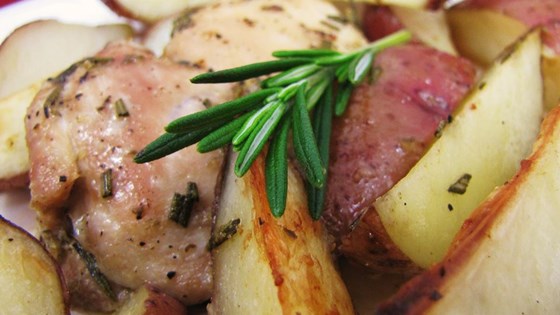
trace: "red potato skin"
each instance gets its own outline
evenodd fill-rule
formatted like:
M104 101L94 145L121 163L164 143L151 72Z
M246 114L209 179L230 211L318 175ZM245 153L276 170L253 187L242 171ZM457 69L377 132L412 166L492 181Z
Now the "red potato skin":
M459 8L470 9L486 9L498 12L516 19L530 27L543 26L543 31L542 36L544 44L554 50L556 54L560 54L560 1L556 0L541 0L537 1L533 0L466 0L458 6Z
M4 191L12 189L21 189L26 188L29 183L29 176L27 172L26 173L18 175L15 176L10 178L4 179L0 179L0 191Z
M18 2L18 0L0 0L0 7L1 7L12 4L13 3Z
M148 285L149 294L148 298L144 301L145 311L143 315L187 315L188 313L187 309L184 305L174 298L162 292L158 289L154 287Z
M24 229L15 224L10 221L5 219L4 217L0 215L0 223L8 225L18 230L22 234L26 235L30 241L36 243L44 249L44 257L52 261L52 265L51 266L55 268L57 274L60 281L59 283L63 301L62 302L65 308L63 315L70 315L70 293L65 281L63 273L60 266L57 263L55 258L51 254L45 247L45 245L34 236Z
M104 4L115 13L118 15L127 18L136 19L140 20L137 17L124 7L117 2L119 1L111 0L101 0L103 4Z
M369 41L375 41L388 35L404 28L398 17L393 13L390 7L386 6L376 6L368 5L364 10L362 17L363 33Z
M433 141L439 125L448 121L451 114L475 81L475 67L466 60L443 53L419 44L409 44L390 48L379 54L376 59L373 69L381 69L380 74L375 82L360 85L354 92L345 115L333 121L328 187L325 210L323 218L329 230L339 242L339 250L356 261L375 270L390 271L417 271L408 258L404 256L392 242L386 233L376 211L371 206L374 200L386 192L412 168Z

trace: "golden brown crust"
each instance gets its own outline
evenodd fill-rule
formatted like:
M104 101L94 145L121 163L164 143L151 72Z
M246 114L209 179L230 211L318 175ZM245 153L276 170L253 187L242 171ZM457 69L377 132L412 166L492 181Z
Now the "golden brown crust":
M326 236L321 224L317 221L312 221L307 212L306 201L302 196L304 189L301 184L302 180L290 182L299 197L288 199L287 212L280 218L274 218L271 214L265 189L264 159L258 158L248 174L253 192L253 201L256 211L255 215L258 219L253 221L254 228L263 231L255 234L262 249L266 252L275 283L278 289L278 298L284 313L292 313L301 308L301 303L305 304L306 308L322 314L337 314L351 310L353 306L342 303L349 300L344 288L336 287L326 290L317 286L325 280L323 272L330 268L326 265L320 266L330 260L327 249L319 250L312 247L319 246L327 247L325 243L312 244L317 236ZM291 279L293 275L288 271L299 266L307 271L303 272L306 281ZM330 300L326 293L343 298ZM300 292L306 292L305 297L301 296ZM301 288L305 284L308 288ZM331 276L336 278L337 274Z
M343 237L339 249L341 253L358 263L369 268L380 272L389 273L397 273L410 275L419 273L422 269L409 259L398 247L387 233L379 215L372 206L365 214L352 232Z

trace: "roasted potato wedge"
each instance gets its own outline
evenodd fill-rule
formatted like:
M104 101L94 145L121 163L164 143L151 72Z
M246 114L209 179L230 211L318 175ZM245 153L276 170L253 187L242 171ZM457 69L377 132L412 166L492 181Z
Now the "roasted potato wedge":
M113 315L183 315L187 313L186 307L177 300L149 285L144 285L131 294L130 299L118 310Z
M390 300L380 307L378 314L555 314L560 308L560 284L557 276L560 272L560 247L558 226L560 222L559 196L560 182L560 108L556 107L547 116L542 124L539 137L530 156L522 162L521 168L516 175L476 209L462 227L449 252L442 261L408 283Z
M59 72L78 60L94 54L110 41L132 37L132 29L129 25L123 24L108 25L96 27L61 23L53 20L43 20L27 24L15 30L0 46L0 99Z
M69 314L69 295L62 280L62 274L55 261L37 239L24 230L14 225L0 216L0 271L0 303L2 303L1 314Z
M409 173L388 192L376 200L374 205L392 241L414 262L422 267L427 267L442 259L463 222L477 205L497 186L501 185L515 174L522 159L527 156L537 135L543 111L542 98L542 81L540 69L540 38L538 30L530 33L510 48L481 79L476 88L464 99L451 123L444 128L441 136Z
M507 46L513 43L527 31L528 27L521 22L500 13L485 9L453 9L446 12L449 25L453 39L458 50L462 55L485 67L490 66L494 61L503 51Z
M166 45L169 43L173 29L174 20L176 19L176 16L172 16L158 21L158 22L150 26L149 28L141 39L141 44L150 49L155 55L160 56L163 54Z
M27 108L40 88L40 83L36 83L19 92L0 100L0 165L3 165L0 169L0 191L5 189L25 187L28 182L27 173L29 169L29 161L27 147L25 141L25 131L23 121Z
M544 100L545 108L549 110L556 106L560 99L560 55L555 54L554 52L547 48L543 46L542 63L542 73L544 80Z
M504 14L487 9L479 8L456 8L448 11L447 16L454 41L461 54L484 66L488 66L507 46L515 41L522 35L528 31L530 27L518 20ZM545 108L549 110L556 105L560 99L560 56L548 47L543 46L542 55L542 69L544 80L544 100Z
M448 53L453 55L457 55L457 52L451 39L450 31L446 19L445 14L443 10L432 11L416 9L398 6L392 6L391 8L393 13L397 16L403 25L408 29L420 40L427 45Z
M269 208L265 190L264 161L261 157L257 159L248 173L240 179L233 174L233 157L226 168L221 195L215 220L214 241L221 234L224 241L213 250L214 281L215 285L211 306L214 314L350 314L354 313L348 292L335 267L328 247L325 231L319 221L313 221L308 213L306 195L302 182L298 174L292 168L289 173L288 199L285 214L280 218L273 217ZM230 238L225 240L224 235Z

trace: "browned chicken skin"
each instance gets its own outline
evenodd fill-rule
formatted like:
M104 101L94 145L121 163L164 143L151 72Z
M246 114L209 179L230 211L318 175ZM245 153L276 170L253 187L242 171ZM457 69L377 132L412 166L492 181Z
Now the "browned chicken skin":
M74 238L96 258L99 268L112 282L128 288L135 288L147 282L190 304L208 300L212 283L209 253L206 248L211 226L211 210L216 182L222 162L222 153L218 151L203 155L190 148L155 162L140 165L133 162L133 155L158 136L167 122L182 115L203 109L206 99L214 102L233 97L230 90L191 85L187 80L195 73L182 65L156 59L147 51L133 44L124 42L109 45L93 59L78 67L62 81L55 79L45 85L29 109L26 124L31 160L31 183L32 205L38 212L43 228L57 231L67 215L72 221ZM168 219L169 209L174 193L185 193L188 181L196 183L200 197L193 210L188 226L184 227ZM112 187L108 196L103 197L102 174L111 171ZM117 102L122 102L127 112L119 114L116 110Z

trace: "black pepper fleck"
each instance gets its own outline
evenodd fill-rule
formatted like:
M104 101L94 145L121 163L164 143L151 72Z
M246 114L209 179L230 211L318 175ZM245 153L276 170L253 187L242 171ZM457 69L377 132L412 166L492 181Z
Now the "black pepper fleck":
M430 297L429 295L430 300L435 301L439 300L443 297L441 293L436 290L435 290L431 292Z
M176 272L174 271L170 271L166 273L168 274L166 275L168 279L172 279L176 276Z

